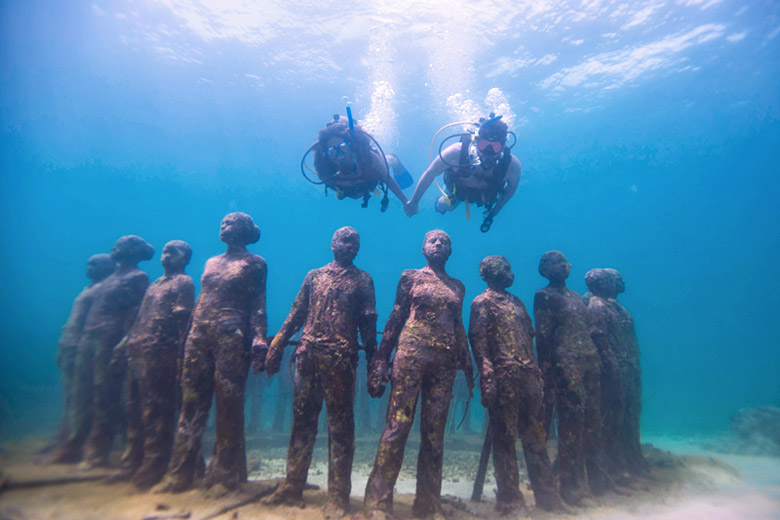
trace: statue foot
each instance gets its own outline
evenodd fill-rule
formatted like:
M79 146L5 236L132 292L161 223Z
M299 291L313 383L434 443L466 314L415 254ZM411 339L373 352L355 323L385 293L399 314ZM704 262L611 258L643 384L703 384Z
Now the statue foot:
M180 493L185 491L189 489L191 485L180 480L172 478L167 478L152 488L151 492L155 494L174 493Z
M301 508L305 508L305 504L302 497L302 490L293 487L285 481L282 481L276 491L261 502L265 505L275 506L280 505L295 506Z
M329 499L325 505L322 509L325 519L328 520L338 519L343 517L347 514L349 507L348 500L345 504L343 501L333 500Z

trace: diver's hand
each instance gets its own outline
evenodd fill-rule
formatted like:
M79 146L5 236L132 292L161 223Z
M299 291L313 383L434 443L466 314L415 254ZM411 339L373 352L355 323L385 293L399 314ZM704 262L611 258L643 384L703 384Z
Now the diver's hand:
M253 341L251 349L251 359L253 372L256 374L260 374L265 368L266 357L269 349L264 339L260 337L256 337Z
M403 209L407 216L411 217L416 214L417 214L419 210L419 206L417 202L409 201L408 202L404 204Z

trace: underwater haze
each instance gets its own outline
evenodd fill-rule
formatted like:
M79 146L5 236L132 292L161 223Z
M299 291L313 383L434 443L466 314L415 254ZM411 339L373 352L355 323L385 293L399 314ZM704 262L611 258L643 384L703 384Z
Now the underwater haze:
M167 240L184 239L194 248L188 272L198 284L206 259L225 251L218 235L220 219L232 210L248 212L263 231L260 241L248 249L267 259L269 332L278 330L307 271L331 260L330 239L335 229L350 224L362 235L356 264L374 277L380 331L390 312L401 271L424 265L421 249L424 232L439 227L451 235L454 249L447 270L466 284L465 320L470 301L486 287L477 273L480 260L491 253L507 256L517 277L512 289L532 310L533 294L547 283L536 270L542 252L561 249L572 265L569 287L583 293L585 272L594 267L617 267L628 288L620 299L635 317L642 355L644 434L706 433L727 430L730 414L743 407L780 404L780 210L780 4L774 0L526 1L362 1L118 0L114 1L4 0L0 2L0 210L2 217L0 324L0 438L53 433L63 401L54 359L57 340L72 301L86 283L85 264L89 255L109 251L118 236L137 233L157 248L153 260L139 264L154 279L162 274L158 256ZM435 185L424 195L419 214L409 219L395 197L384 214L374 196L365 210L357 200L339 200L303 179L298 164L322 126L347 106L387 152L397 153L416 181L430 160L432 136L443 124L502 113L518 140L512 151L523 164L521 184L488 233L480 233L481 212L473 207L468 221L463 206L445 216L434 213Z

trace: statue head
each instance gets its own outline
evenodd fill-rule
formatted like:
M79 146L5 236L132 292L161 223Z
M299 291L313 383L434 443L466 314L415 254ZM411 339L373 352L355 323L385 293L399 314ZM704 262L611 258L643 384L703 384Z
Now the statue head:
M90 257L87 263L86 272L87 277L94 283L101 281L110 275L116 269L116 264L109 254L100 253L102 254L96 254Z
M565 256L559 251L552 250L545 253L541 257L538 270L540 274L552 282L557 282L564 281L568 278L571 266L567 261Z
M221 220L220 235L220 240L229 245L233 245L244 246L255 243L260 239L260 229L255 224L251 216L245 213L239 212L235 212L227 215Z
M585 276L585 281L588 288L595 296L603 298L613 298L617 295L614 276L610 273L608 269L596 268L588 271Z
M167 242L163 249L161 257L161 265L167 270L178 271L182 271L189 262L191 258L191 247L186 242L179 240L175 240Z
M448 234L442 230L433 230L426 233L422 250L423 254L429 262L438 262L445 263L452 253L451 240Z
M154 253L154 247L138 236L134 235L128 235L119 238L113 247L110 255L113 260L117 262L126 262L135 264L141 261L151 259Z
M497 255L492 255L484 258L481 262L479 268L481 278L491 287L496 287L501 289L505 289L511 286L514 281L514 275L511 270L511 266L509 262L505 257Z
M360 245L360 238L358 232L352 227L347 226L338 229L334 232L331 243L331 249L334 256L334 260L338 263L348 265L352 263L358 252Z
M616 295L625 292L625 283L620 272L615 269L607 268L606 270L611 274L614 279L615 289Z

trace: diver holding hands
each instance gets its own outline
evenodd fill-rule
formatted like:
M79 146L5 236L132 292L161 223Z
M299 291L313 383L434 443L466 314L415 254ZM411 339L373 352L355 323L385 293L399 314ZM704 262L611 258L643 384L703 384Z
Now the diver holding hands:
M437 157L433 160L419 179L411 199L404 206L405 213L411 217L419 211L419 202L425 192L440 174L444 174L445 189L440 188L443 195L436 200L436 211L443 214L454 209L463 201L485 208L483 222L480 229L485 233L489 230L494 218L515 193L521 176L521 163L511 152L512 145L507 147L507 136L511 133L501 115L497 116L491 113L487 119L480 119L476 133L468 132L461 134L459 141L441 149L449 138L445 139Z

